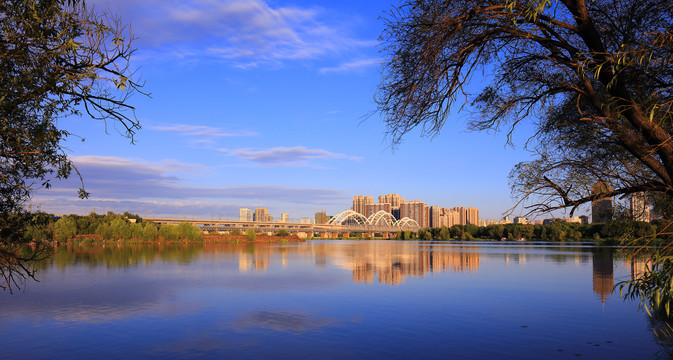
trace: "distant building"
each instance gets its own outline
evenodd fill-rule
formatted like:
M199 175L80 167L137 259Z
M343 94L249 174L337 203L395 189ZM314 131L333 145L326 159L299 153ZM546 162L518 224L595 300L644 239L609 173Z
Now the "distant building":
M377 203L375 204L368 204L367 203L365 212L363 215L368 218L372 215L382 210L388 213L391 213L392 209L392 207L390 203Z
M443 211L442 207L438 206L430 206L429 215L430 213L430 220L429 218L430 225L428 225L432 228L435 228L442 227L443 219L442 220Z
M613 213L613 197L606 196L592 201L592 223L603 223L607 222L612 219ZM600 181L595 184L592 188L592 194L600 196L607 193L611 191L610 185L604 182Z
M409 201L400 204L400 217L402 218L407 217L416 221L420 227L424 227L425 228L429 227L429 206L425 205L424 201Z
M321 212L316 212L314 218L314 223L317 224L324 224L328 222L329 218L326 214L325 211L319 211Z
M353 203L352 210L362 215L365 215L366 211L366 205L369 204L373 204L373 197L371 196L357 195L353 197Z
M288 223L289 221L289 214L287 213L281 213L280 220L281 223Z
M512 222L515 224L529 224L529 220L527 218L519 216L516 217L515 216Z
M301 223L304 224L311 224L311 219L307 217L302 217L300 220Z
M387 195L382 195L378 196L378 202L381 203L388 203L390 204L392 208L399 208L401 203L405 202L405 198L404 198L397 194L385 194Z
M252 221L252 210L251 210L247 208L240 208L239 211L239 221Z
M564 221L568 223L581 223L581 221L580 217L575 216L573 217L563 218L563 222Z
M455 225L460 225L460 211L459 211L454 208L450 209L446 208L442 209L444 210L445 221L442 226L451 227Z
M262 222L272 222L273 220L273 216L269 215L266 208L255 208L253 215L253 221Z
M630 203L631 213L634 221L639 221L650 222L650 211L646 193L642 192L632 194Z
M479 223L479 212L478 208L471 207L467 207L469 208L466 208L466 224L478 225Z

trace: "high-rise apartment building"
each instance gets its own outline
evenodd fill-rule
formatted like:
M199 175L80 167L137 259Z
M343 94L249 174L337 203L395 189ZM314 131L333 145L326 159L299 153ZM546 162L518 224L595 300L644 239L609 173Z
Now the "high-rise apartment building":
M444 212L446 219L446 227L451 227L455 225L460 225L460 211L459 211L454 208L450 209L446 208L444 208Z
M247 208L240 208L239 211L239 221L252 221L252 210L251 210Z
M390 204L392 208L397 208L399 207L401 203L405 202L405 198L402 197L398 194L385 194L387 195L382 195L378 196L378 202L381 203L388 203Z
M466 224L479 225L479 208L469 207L467 208L466 209Z
M365 215L366 211L366 205L368 204L372 204L373 202L373 197L371 196L357 195L353 197L353 205L352 210L360 214Z
M262 222L272 222L273 220L273 216L269 215L266 208L255 208L253 215L253 221Z
M408 201L400 204L400 217L402 218L407 217L416 221L420 227L429 227L429 206L425 205L424 201Z
M281 223L288 223L289 221L289 214L287 213L281 213L280 220Z
M604 197L597 200L592 200L592 223L603 223L607 222L612 219L613 211L613 201L612 197ZM601 181L596 183L592 188L592 194L604 194L612 190L611 189L610 185L606 183Z
M633 194L631 197L630 206L632 216L634 221L639 221L650 222L650 212L649 205L646 194L647 193L641 192Z
M443 225L443 211L442 207L438 206L430 206L429 214L430 214L429 225L431 228L435 228L442 227Z
M450 209L458 213L458 223L454 224L455 225L466 225L467 223L467 212L465 208L463 207L453 207Z
M368 218L372 215L382 210L386 212L391 213L392 207L390 203L376 203L374 204L367 204L365 208L365 213L363 213L364 216Z

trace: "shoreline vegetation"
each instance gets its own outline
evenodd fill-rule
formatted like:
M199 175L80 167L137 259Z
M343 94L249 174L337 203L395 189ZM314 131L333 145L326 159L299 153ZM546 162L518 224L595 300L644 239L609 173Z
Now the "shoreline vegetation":
M251 228L246 233L236 230L225 233L219 232L205 233L196 226L188 223L160 226L150 221L143 220L140 216L128 213L120 214L109 212L105 215L93 213L85 216L79 215L66 215L60 218L50 214L38 212L29 216L21 243L30 243L41 242L56 245L67 243L125 242L132 243L179 243L183 242L214 243L281 243L306 241L295 234L291 234L284 230L273 233L257 233ZM658 244L671 241L671 234L666 234L667 223L654 221L650 223L623 220L599 224L584 224L555 221L545 225L521 224L503 224L480 227L473 225L455 225L450 228L422 228L415 232L405 230L390 234L354 233L338 234L340 239L381 239L455 241L550 241L567 242L588 241L602 243L609 245L629 245Z

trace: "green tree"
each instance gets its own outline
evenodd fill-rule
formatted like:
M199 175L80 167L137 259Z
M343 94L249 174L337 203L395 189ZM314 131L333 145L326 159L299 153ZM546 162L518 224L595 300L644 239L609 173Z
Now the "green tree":
M157 239L158 237L158 230L155 224L151 222L143 222L143 232L142 236L143 240L148 241L153 241Z
M191 241L198 241L203 240L203 233L199 227L189 223L183 223L178 226L181 239L185 239Z
M180 233L177 225L173 225L167 224L166 225L162 225L159 229L159 234L163 239L167 241L171 241L175 242L180 240Z
M49 241L53 238L54 222L53 215L42 212L36 212L38 213L33 213L29 220L24 233L24 239L29 242L32 241L38 242L43 241Z
M256 234L254 229L252 228L248 228L246 232L246 237L248 241L254 241L256 237Z
M57 221L54 225L54 237L58 240L63 241L74 238L77 233L77 225L75 219L71 216L64 216Z
M84 6L84 2L77 0L7 0L0 2L0 241L17 241L23 228L20 215L24 211L22 207L35 188L49 187L52 179L69 177L76 168L62 147L63 142L71 135L70 131L58 127L56 119L83 113L95 119L114 122L114 128L132 140L140 125L133 115L134 107L128 103L129 97L143 86L137 82L133 71L129 67L129 60L134 51L128 30L118 17L108 13L98 13ZM78 191L81 197L89 196L83 187Z
M388 14L382 38L387 56L377 101L393 141L397 142L410 130L420 126L424 134L436 135L442 127L454 105L468 102L478 111L470 127L479 130L509 130L509 136L519 122L531 122L536 131L526 146L537 154L534 160L517 164L511 173L512 191L531 212L569 208L573 212L578 206L606 196L619 196L643 191L659 195L652 197L670 205L673 201L673 9L671 0L407 0ZM467 86L479 86L478 82L470 82L480 70L490 74L476 97L467 93ZM611 187L593 194L590 187L598 181L604 181Z
M446 241L451 240L451 237L450 230L446 227L445 226L441 228L439 234L439 240Z

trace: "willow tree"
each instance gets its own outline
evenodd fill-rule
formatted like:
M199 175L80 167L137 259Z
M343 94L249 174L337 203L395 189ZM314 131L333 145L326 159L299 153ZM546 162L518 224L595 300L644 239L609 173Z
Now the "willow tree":
M545 212L568 208L571 214L581 205L606 196L626 196L644 191L664 204L670 204L673 194L673 2L667 0L415 0L405 2L388 13L382 38L387 56L377 98L378 106L394 142L399 142L406 133L419 126L425 135L436 135L453 109L467 107L475 111L470 126L479 130L506 130L509 136L520 122L531 122L537 131L525 145L535 153L534 160L517 164L510 174L513 192L529 212ZM592 193L591 186L599 181L609 184L604 192ZM474 95L467 90L471 89L480 88ZM483 76L483 82L472 81Z
M134 108L128 101L132 94L140 91L141 87L128 63L134 51L131 34L128 27L117 17L108 12L97 12L77 0L5 0L0 3L0 246L0 274L5 280L5 286L12 286L12 275L33 276L23 265L36 257L17 255L16 249L6 244L23 242L22 229L26 220L24 205L36 188L49 187L52 179L69 177L77 169L64 151L64 142L71 134L71 130L59 127L58 120L68 116L84 115L104 122L131 139L140 126L133 113ZM84 189L80 189L79 197L89 196Z

